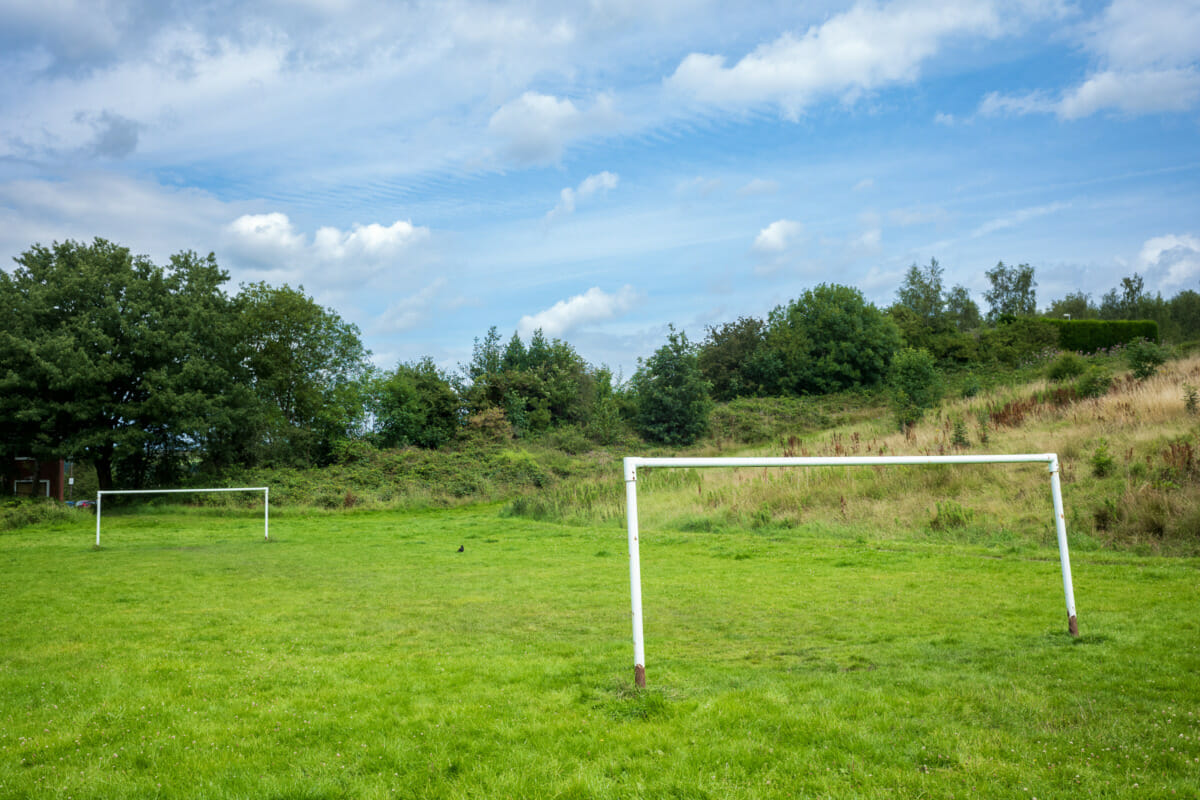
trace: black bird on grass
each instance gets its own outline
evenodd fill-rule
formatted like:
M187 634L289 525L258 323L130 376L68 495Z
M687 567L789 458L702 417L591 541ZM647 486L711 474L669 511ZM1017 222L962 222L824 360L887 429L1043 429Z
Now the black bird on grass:
M465 552L465 547L461 545L460 546L457 551L458 552L460 553Z

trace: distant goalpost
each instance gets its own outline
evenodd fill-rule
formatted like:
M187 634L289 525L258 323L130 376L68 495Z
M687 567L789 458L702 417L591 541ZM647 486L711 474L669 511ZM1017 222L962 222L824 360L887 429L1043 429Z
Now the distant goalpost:
M202 493L231 492L256 492L260 491L264 493L264 541L269 541L269 487L235 487L231 488L166 489L138 490L105 490L97 492L96 511L96 532L95 547L100 545L102 509L102 496L107 495L130 494Z
M637 504L637 467L691 468L738 467L872 466L905 465L1048 463L1052 500L1068 618L1068 630L1071 636L1079 636L1068 550L1057 453L997 455L840 457L695 457L625 457L623 463L626 489L635 679L637 687L645 688L645 666Z

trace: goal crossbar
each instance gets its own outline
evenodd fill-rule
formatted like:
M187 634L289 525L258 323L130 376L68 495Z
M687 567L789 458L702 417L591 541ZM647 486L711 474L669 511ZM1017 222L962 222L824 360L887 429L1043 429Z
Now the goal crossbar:
M1079 636L1069 557L1057 453L1038 454L1019 454L923 456L776 457L627 457L622 460L626 487L627 517L635 672L635 684L640 687L645 687L645 666L637 504L637 468L642 467L676 468L857 466L1043 463L1048 464L1052 500L1070 635Z
M158 494L191 493L240 492L255 492L262 491L264 495L264 540L269 540L269 487L232 487L228 488L165 489L133 490L105 490L97 491L96 512L96 534L95 545L99 547L100 543L102 508L102 496L107 495L130 494Z

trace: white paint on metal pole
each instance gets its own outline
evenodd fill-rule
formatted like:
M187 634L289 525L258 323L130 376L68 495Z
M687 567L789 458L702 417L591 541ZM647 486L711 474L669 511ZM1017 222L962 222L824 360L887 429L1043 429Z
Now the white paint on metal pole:
M645 667L640 568L640 562L636 486L636 469L630 465L631 459L627 458L623 461L626 486L628 546L629 550L632 617L632 627L635 667L635 684L639 687L645 687Z
M97 491L97 512L96 547L100 544L102 496L106 494L110 495L119 494L160 494L183 493L204 493L260 491L264 492L264 538L269 537L269 487L233 487L229 488L166 489L138 490L107 490Z
M1065 516L1061 494L1061 486L1059 472L1059 464L1056 457L1050 464L1052 502L1054 508L1056 531L1060 553L1060 558L1068 620L1069 633L1078 637L1078 627L1066 532L1065 523Z
M962 464L1048 463L1050 469L1052 497L1068 615L1069 633L1078 636L1077 622L1068 551L1057 453L1037 454L995 454L936 456L781 457L627 457L623 459L623 471L626 488L635 668L635 681L640 688L645 686L645 666L636 491L637 468L641 466L673 468L821 466L945 465Z

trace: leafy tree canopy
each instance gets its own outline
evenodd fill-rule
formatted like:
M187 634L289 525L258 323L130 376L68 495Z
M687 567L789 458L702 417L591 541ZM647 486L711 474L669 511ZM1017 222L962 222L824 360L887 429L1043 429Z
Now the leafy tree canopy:
M692 443L706 431L712 404L709 394L709 386L702 376L695 346L689 342L685 334L670 326L667 342L640 366L632 381L637 404L636 422L639 432L649 440L670 445L687 445Z
M778 356L780 367L779 389L792 394L828 393L854 387L878 384L886 374L893 355L900 346L900 334L895 324L873 305L866 302L858 289L834 284L820 284L786 306L779 306L770 313L766 338L768 347Z
M992 287L985 292L984 296L990 307L987 317L989 322L996 323L1003 317L1023 317L1033 316L1036 312L1036 282L1034 278L1035 269L1026 263L1012 268L1000 261L995 268L985 272Z

